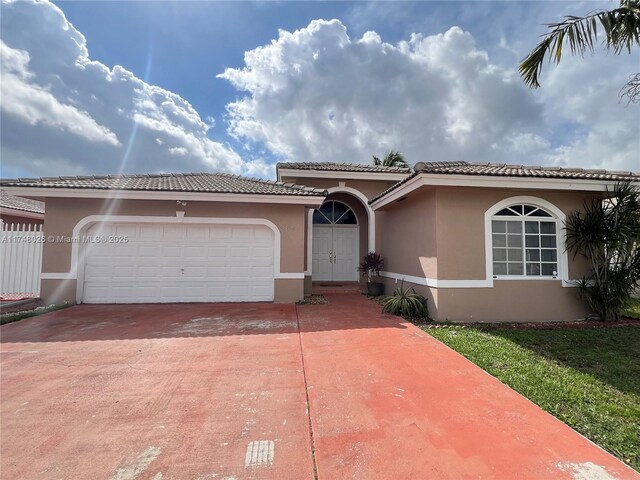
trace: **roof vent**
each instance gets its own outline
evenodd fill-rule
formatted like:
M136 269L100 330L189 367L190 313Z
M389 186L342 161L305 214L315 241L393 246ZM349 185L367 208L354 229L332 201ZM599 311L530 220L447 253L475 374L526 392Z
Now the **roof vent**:
M417 172L424 170L426 167L427 166L425 162L417 162L414 166L414 171Z

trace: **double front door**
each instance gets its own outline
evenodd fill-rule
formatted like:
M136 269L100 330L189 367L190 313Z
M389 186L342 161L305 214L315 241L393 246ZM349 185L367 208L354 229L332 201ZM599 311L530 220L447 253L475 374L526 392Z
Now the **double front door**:
M358 281L358 225L332 225L330 226L313 226L312 257L312 281Z

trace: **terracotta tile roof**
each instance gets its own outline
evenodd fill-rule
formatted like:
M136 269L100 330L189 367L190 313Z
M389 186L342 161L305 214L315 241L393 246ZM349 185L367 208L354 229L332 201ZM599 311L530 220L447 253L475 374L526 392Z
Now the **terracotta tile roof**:
M623 180L640 181L640 173L625 171L613 171L589 169L516 165L484 163L471 163L463 161L452 161L450 162L420 162L415 165L413 174L402 180L372 199L369 203L376 201L418 175L423 174L435 174L477 176L524 177L546 179L550 178L571 180L578 179L601 181L616 181Z
M18 197L11 195L4 190L0 190L0 207L41 214L45 214L45 204L44 202Z
M340 171L343 172L361 172L384 173L405 173L409 174L412 170L408 167L396 167L380 166L368 164L346 163L318 162L281 162L276 165L276 168L280 168L302 170Z
M222 173L187 173L183 174L116 175L27 178L0 180L0 187L25 187L79 189L128 190L143 191L162 191L245 194L322 196L326 195L325 190L293 184L245 177Z
M558 178L573 179L612 180L621 180L625 179L640 180L640 173L625 171L594 170L578 168L545 167L537 166L479 163L458 162L420 162L415 165L415 171L421 173L444 174L477 175L520 177Z

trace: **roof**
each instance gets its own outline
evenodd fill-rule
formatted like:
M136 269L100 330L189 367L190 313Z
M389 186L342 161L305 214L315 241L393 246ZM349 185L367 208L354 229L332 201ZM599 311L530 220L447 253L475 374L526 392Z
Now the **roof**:
M415 172L372 199L369 203L372 203L399 187L418 175L425 174L452 175L476 176L521 177L547 179L553 179L608 181L619 181L623 180L640 181L640 173L625 171L613 171L589 169L517 165L484 163L473 163L462 161L453 161L449 162L420 162L415 165Z
M470 163L462 161L454 162L419 162L415 167L417 173L446 174L479 175L521 177L563 178L570 179L617 180L640 180L640 174L628 171L614 171L573 168L551 167L483 163Z
M180 174L119 175L52 177L11 179L0 180L0 187L20 187L64 189L86 189L179 192L219 193L266 195L326 196L325 190L288 183L245 177L222 173L186 173Z
M276 168L282 168L300 170L340 171L345 172L359 172L382 173L404 173L408 174L411 172L411 168L407 167L393 167L367 164L347 163L319 162L281 162L276 165Z
M45 214L45 204L44 202L18 197L11 195L4 190L0 190L0 207L16 210L41 214Z

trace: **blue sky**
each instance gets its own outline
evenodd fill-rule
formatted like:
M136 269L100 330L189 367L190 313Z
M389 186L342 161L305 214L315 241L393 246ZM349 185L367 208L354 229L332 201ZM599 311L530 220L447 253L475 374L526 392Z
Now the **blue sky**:
M583 60L566 57L560 66L546 66L541 90L525 89L517 74L518 61L534 46L546 23L561 19L562 15L615 6L614 2L112 2L2 3L2 177L24 176L219 170L253 176L273 177L273 164L278 160L368 162L371 154L397 148L410 161L463 160L640 170L638 106L618 103L617 92L640 62L638 54L616 57L601 50Z

